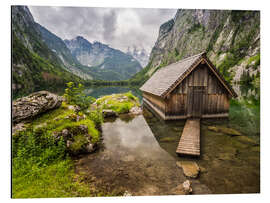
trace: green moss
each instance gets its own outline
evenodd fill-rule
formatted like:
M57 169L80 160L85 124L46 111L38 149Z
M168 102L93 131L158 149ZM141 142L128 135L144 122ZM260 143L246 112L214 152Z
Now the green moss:
M258 54L251 57L249 59L247 63L247 66L250 66L251 65L255 68L260 65L260 53L258 53Z
M69 150L71 150L73 154L76 154L80 152L81 150L88 142L87 138L83 135L77 135L73 137L74 141L72 143L69 148Z
M131 92L126 92L128 93L118 94L108 95L98 99L96 103L97 103L98 107L102 109L109 109L113 110L118 113L125 113L129 112L130 109L135 106L139 106L139 99L132 94Z

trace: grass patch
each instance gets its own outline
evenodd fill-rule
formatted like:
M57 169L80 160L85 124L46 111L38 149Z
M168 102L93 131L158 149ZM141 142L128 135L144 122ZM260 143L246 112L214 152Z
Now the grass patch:
M114 94L105 96L98 99L96 103L100 109L109 109L113 110L118 113L128 113L131 108L135 106L139 106L139 99L132 94L131 92L126 92L128 93L120 94Z
M67 159L65 160L61 160L47 166L41 167L37 166L36 164L32 164L28 169L27 173L23 173L25 172L19 168L13 168L12 179L12 198L33 198L72 197L76 197L91 196L91 192L86 184L78 181L74 181L75 174L73 169L71 160Z
M56 144L52 136L48 136L46 133L40 134L29 129L19 136L12 136L12 198L31 198L54 197L68 197L89 196L90 192L87 185L74 180L75 173L74 172L71 160L66 153L66 147L62 139Z
M88 128L88 134L91 135L91 140L93 144L100 140L100 134L96 127L97 118L95 121L91 120L96 113L90 111L91 116L86 116L86 118L76 121L77 116L82 116L82 112L78 115L72 110L68 109L67 105L63 103L60 108L45 113L36 118L33 122L29 123L27 129L12 136L12 198L31 198L54 197L71 197L94 196L92 195L88 185L73 177L77 176L74 171L73 164L67 152L66 144L62 138L57 143L52 133L66 129L74 135L74 140L71 145L71 149L78 150L88 141L80 132L78 127L85 124Z

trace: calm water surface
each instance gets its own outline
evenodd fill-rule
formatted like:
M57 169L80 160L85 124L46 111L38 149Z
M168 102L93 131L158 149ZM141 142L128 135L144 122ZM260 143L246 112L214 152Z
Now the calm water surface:
M248 119L241 122L242 128L233 118L228 120L203 120L201 123L201 156L198 158L193 158L179 157L175 152L177 146L185 123L185 121L176 121L164 122L144 108L143 115L137 116L123 115L116 119L106 120L102 126L103 136L103 148L96 153L83 156L76 161L76 171L87 174L91 177L89 181L95 183L97 187L109 192L120 192L127 191L133 195L166 195L171 194L172 189L186 180L182 170L176 166L176 161L189 160L196 161L201 169L200 176L196 179L192 179L192 187L195 194L205 194L214 193L218 194L239 193L256 193L260 191L260 158L259 133L258 120L255 119L257 110L253 111L253 108L258 109L258 93L254 90L239 89L239 100L245 101L239 105L232 108L232 114L236 114L247 113ZM113 87L94 89L90 88L86 90L87 94L96 97L107 94L125 92L131 90L136 96L141 95L137 89ZM236 128L244 135L239 137L232 137L226 134L214 132L208 129L209 126ZM255 129L253 134L245 134L245 130L240 131L247 125ZM244 139L247 137L252 139Z

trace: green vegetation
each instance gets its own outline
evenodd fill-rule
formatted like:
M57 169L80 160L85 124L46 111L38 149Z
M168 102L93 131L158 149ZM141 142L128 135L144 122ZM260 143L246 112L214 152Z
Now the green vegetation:
M92 104L95 100L95 98L88 96L87 97L84 93L84 87L80 82L76 88L75 84L72 82L68 82L67 85L67 89L66 87L64 96L66 99L68 104L77 105L82 109L80 110L84 110L88 108L90 104Z
M40 131L34 131L30 128L27 130L12 137L12 198L27 198L56 197L69 197L88 196L90 195L90 191L87 185L78 180L74 180L75 176L72 163L66 152L66 147L62 139L56 144L54 138L47 133L40 133Z
M199 23L196 23L192 25L193 26L188 29L188 34L191 34L197 31L202 30L203 34L205 29L203 25Z
M233 126L232 127L239 130L240 131L247 135L252 136L259 136L260 134L260 107L259 100L250 98L251 99L238 101L236 100L231 100L230 104L229 117Z
M88 144L88 137L85 136L85 130L81 126L87 127L89 137L92 144L98 144L100 140L100 136L101 132L99 130L103 121L102 108L109 108L114 110L119 113L123 113L128 112L134 105L139 105L138 98L133 95L129 92L122 94L104 96L96 101L100 104L97 109L88 103L87 108L82 112L76 112L69 104L78 104L77 102L83 91L82 85L77 87L72 83L68 83L68 91L66 92L67 102L63 102L59 108L40 115L31 122L27 124L26 129L17 133L12 135L12 198L30 198L53 197L77 197L103 195L115 195L111 194L96 193L96 189L91 190L92 186L83 182L83 176L74 172L74 166L70 156L80 153L84 147ZM73 136L68 147L67 142L62 134L65 129ZM57 137L59 132L61 136Z
M253 66L255 70L260 64L260 53L258 53L258 54L253 56L249 58L247 65L248 66Z
M73 81L77 83L84 81L76 76L66 71L58 64L45 59L41 57L37 54L28 50L16 36L17 35L13 34L12 39L12 83L20 87L13 90L13 99L30 93L36 91L43 89L50 90L56 87L64 87L68 81Z
M78 180L74 180L75 175L72 162L70 159L65 143L62 138L58 142L53 135L56 132L60 132L64 129L75 135L70 148L74 155L82 146L86 144L86 139L79 130L78 126L85 125L88 127L88 134L91 135L91 139L92 143L97 143L100 138L100 133L95 126L95 122L91 120L92 116L86 118L78 121L75 119L78 115L73 111L68 109L67 104L63 103L60 108L49 112L42 115L29 124L26 130L18 133L12 136L12 189L13 191L12 195L14 198L45 197L60 197L91 196L91 191L89 190L89 186L83 183Z
M118 113L125 113L129 112L130 109L135 106L139 106L139 102L138 98L131 94L133 93L130 92L126 92L128 93L120 94L114 94L105 96L98 99L97 99L96 103L100 109L109 109L113 110Z

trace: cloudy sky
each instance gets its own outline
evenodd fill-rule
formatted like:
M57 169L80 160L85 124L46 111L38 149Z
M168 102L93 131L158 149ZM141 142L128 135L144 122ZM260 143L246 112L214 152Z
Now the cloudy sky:
M114 48L126 51L128 46L135 45L140 48L144 47L149 52L150 52L158 36L159 25L173 18L176 12L176 9L143 9L107 8L73 7L58 7L30 6L30 10L36 22L39 23L55 34L63 39L71 39L79 35L82 36L92 42L96 40L109 45Z

